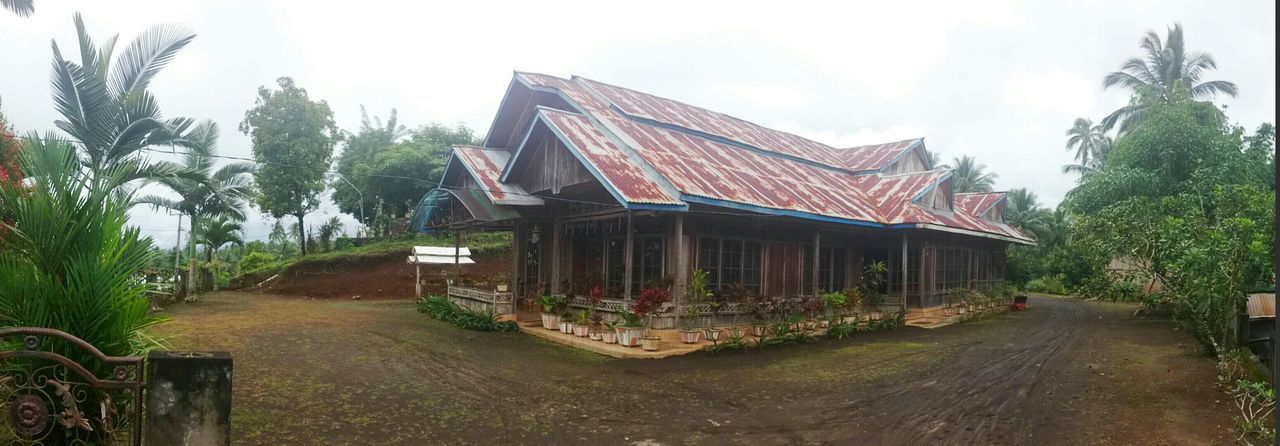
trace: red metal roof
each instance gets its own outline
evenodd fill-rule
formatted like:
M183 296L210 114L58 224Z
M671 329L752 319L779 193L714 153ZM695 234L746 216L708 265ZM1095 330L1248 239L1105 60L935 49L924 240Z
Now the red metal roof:
M1003 192L980 192L978 193L960 193L954 194L955 206L967 213L978 216L984 213L997 203L1004 199L1007 193Z
M625 202L634 203L683 205L680 201L664 192L660 186L651 178L642 169L628 154L593 125L586 116L542 107L539 112L548 124L584 162L592 173L602 177L603 181L620 195Z
M505 151L466 145L458 145L453 147L452 160L458 161L476 180L483 192L493 203L503 205L538 205L543 204L543 200L526 192L517 184L500 182L499 177L509 158L509 154Z
M1030 242L1030 238L1007 225L973 216L970 198L959 194L953 210L938 210L914 201L924 193L949 179L949 170L937 170L895 175L853 172L879 170L922 142L918 139L845 149L837 149L784 132L775 131L733 117L662 98L577 77L570 79L531 73L516 73L516 80L528 86L556 91L583 114L541 109L550 122L587 156L610 184L630 201L663 204L694 202L759 210L771 210L808 218L848 220L876 225L926 225L978 232ZM675 197L664 191L673 191L681 196Z

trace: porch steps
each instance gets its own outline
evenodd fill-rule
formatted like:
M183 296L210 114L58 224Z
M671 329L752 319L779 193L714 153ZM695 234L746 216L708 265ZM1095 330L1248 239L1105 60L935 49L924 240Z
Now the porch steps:
M951 325L958 322L958 318L953 316L954 317L921 317L906 322L906 325L911 326L929 329L935 329Z
M658 359L667 357L687 354L699 351L709 344L705 339L696 344L685 344L679 341L679 332L675 330L654 330L655 333L663 338L657 351L646 351L639 347L626 347L616 344L606 344L600 341L594 341L587 338L561 333L557 330L550 330L542 328L540 321L522 322L517 323L522 332L545 340L573 347L616 358L629 359Z

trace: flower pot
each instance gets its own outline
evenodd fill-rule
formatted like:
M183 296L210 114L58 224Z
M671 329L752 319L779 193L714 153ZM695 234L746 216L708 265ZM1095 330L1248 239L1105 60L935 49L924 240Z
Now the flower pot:
M560 315L554 314L542 313L541 315L543 328L551 330L555 330L559 329L560 321Z
M705 336L708 341L717 342L719 339L722 332L721 330L712 328L708 328L703 331Z
M585 325L573 324L572 331L575 336L582 337L586 337L590 331L589 326Z
M640 337L640 341L642 348L646 351L658 351L661 340L661 337L655 336L644 336Z
M617 327L618 343L621 345L628 347L634 347L639 345L640 337L643 335L644 329L643 327Z
M559 323L559 331L564 334L573 334L573 328L574 324L572 322L566 321L562 319Z
M848 324L853 324L859 322L860 318L861 317L857 315L854 315L850 316L845 316L842 318L842 322Z
M953 312L952 308L947 307L949 308L944 308L943 311L944 317L951 317L953 313Z
M877 321L881 320L882 316L882 315L881 311L877 310L875 310L868 313L868 319L872 321Z
M962 315L966 314L967 310L965 307L959 307L957 310L958 314Z
M496 291L499 292L507 292L508 290L509 285L505 284L501 284L496 286Z
M590 331L588 335L589 339L590 339L594 341L598 341L602 340L602 335L603 333L599 331Z
M730 335L735 337L740 338L744 337L746 333L744 329L740 327L734 327L729 330Z
M752 331L755 336L760 337L764 337L767 332L767 325L752 325Z
M686 344L694 344L699 342L701 338L702 332L698 330L680 330L681 341Z
M618 342L618 335L616 331L609 330L600 333L602 341L607 344L614 344Z
M818 322L818 327L821 328L828 328L830 324L830 320L821 320L819 321Z

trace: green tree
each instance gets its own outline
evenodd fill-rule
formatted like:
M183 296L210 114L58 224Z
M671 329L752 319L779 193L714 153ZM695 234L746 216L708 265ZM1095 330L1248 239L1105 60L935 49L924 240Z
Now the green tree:
M172 25L157 26L145 30L117 55L114 51L116 37L111 37L101 46L96 45L87 32L80 14L74 18L79 44L80 63L64 59L57 42L53 42L53 65L52 90L55 107L63 119L55 120L56 126L72 137L79 150L84 169L99 182L98 173L109 171L117 173L109 179L118 182L114 187L137 180L173 176L181 172L168 169L170 164L147 164L139 152L154 145L168 145L189 146L185 134L194 121L189 118L163 118L157 100L148 89L149 83L195 36L184 28Z
M954 177L953 184L953 192L958 193L981 192L988 192L992 191L993 184L997 175L993 173L985 172L986 165L977 163L974 157L965 155L959 158L954 158L954 164L952 168Z
M1068 137L1066 145L1067 150L1075 152L1074 158L1076 163L1063 165L1063 173L1077 173L1083 175L1089 172L1102 169L1105 164L1105 159L1111 148L1113 142L1100 125L1095 125L1088 118L1077 118L1070 129L1066 133Z
M1035 193L1025 188L1017 188L1009 191L1007 195L1007 204L1005 210L1005 222L1014 227L1037 236L1044 230L1044 224L1050 213L1041 206Z
M268 237L268 245L271 251L276 257L283 258L293 257L297 253L296 248L290 237L290 234L279 219L275 219L272 229Z
M334 147L340 138L331 110L325 101L312 101L305 90L296 86L291 78L283 77L277 80L278 90L260 87L254 107L247 112L239 130L251 137L254 157L259 164L255 177L258 188L256 200L258 207L278 219L287 215L296 217L299 225L304 226L304 217L319 205L318 195L325 189L324 178L330 164ZM306 237L299 237L301 254L307 254Z
M1144 57L1134 57L1127 60L1120 70L1106 75L1103 82L1104 88L1121 87L1130 89L1134 94L1134 101L1109 115L1102 122L1103 129L1109 130L1119 125L1119 133L1125 133L1145 118L1153 104L1173 103L1182 93L1177 93L1179 89L1187 90L1191 98L1199 101L1211 99L1219 93L1235 97L1238 92L1236 84L1225 81L1201 81L1205 70L1218 68L1211 54L1199 52L1188 52L1185 46L1184 32L1180 23L1168 29L1164 42L1154 31L1148 31L1140 45L1145 53ZM1138 100L1145 96L1147 100Z
M2 7L9 10L20 17L28 17L34 13L34 0L0 0L0 7Z
M479 143L473 131L461 124L451 126L433 123L414 130L403 140L379 146L388 141L394 141L398 134L389 127L362 126L362 131L355 136L369 146L365 151L355 152L349 160L344 153L344 161L349 161L349 171L342 174L364 191L365 216L371 224L378 214L376 210L378 201L384 203L382 211L396 218L404 217L416 201L438 184L453 146ZM335 191L347 191L341 193L335 192L335 199L343 211L359 217L357 196L350 188L334 182Z
M248 174L255 170L251 163L230 163L214 169L219 133L218 125L211 121L204 121L188 134L188 150L180 164L164 168L168 170L185 172L182 176L164 177L157 180L178 195L178 199L157 195L149 195L138 198L137 203L150 205L154 208L170 209L188 217L192 228L201 228L204 218L223 217L244 220L245 197L249 194L251 185ZM194 250L197 243L194 239L189 240L192 259L188 266L188 293L197 288L194 281L195 271Z
M334 189L333 199L341 211L359 218L370 218L375 200L370 197L363 197L361 193L368 189L365 175L358 176L355 171L357 165L365 163L377 154L403 139L408 133L405 127L399 123L396 110L392 109L389 117L385 123L378 117L370 118L365 108L361 105L361 125L356 133L345 132L344 147L338 160L336 169L351 185L340 179L335 179L330 186ZM360 191L354 190L352 186L360 188ZM359 209L363 203L364 209ZM366 220L363 224L371 223ZM361 198L368 198L362 202Z
M332 216L320 226L317 232L317 241L322 251L329 251L332 247L332 243L334 239L342 230L344 225L337 216Z

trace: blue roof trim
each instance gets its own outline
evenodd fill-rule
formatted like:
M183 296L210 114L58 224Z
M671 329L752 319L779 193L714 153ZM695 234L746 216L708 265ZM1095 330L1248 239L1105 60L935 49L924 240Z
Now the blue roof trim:
M826 216L805 212L770 208L724 200L690 195L682 195L681 199L686 202L710 205L771 215L794 217L818 221L859 226L879 228L890 227L880 223Z
M516 149L504 167L499 177L499 181L504 183L509 182L509 177L514 166L527 145L528 141L537 125L540 120L541 112L539 111L535 118L531 120L529 126Z
M450 167L452 166L456 157L455 153L456 147L450 146L450 153L449 157L446 161L446 165L444 167L441 178L437 186L438 187L444 187L444 182L448 175Z
M911 201L914 202L919 199L925 194L935 189L939 184L953 176L953 171L949 170L941 176L931 184L916 194L911 198ZM954 203L951 203L953 208L954 208Z
M484 184L479 179L479 175L465 162L459 160L458 164L462 165L465 171L475 179L478 184ZM489 200L496 203L498 200L493 195L492 191L485 187L481 186L479 188ZM449 162L452 162L454 158L456 158L455 154L451 151L450 159ZM444 175L442 175L441 183L442 183L440 187L444 187L443 183L444 179ZM449 164L446 164L445 174L447 174ZM458 147L451 148L456 151Z

